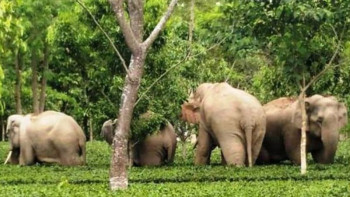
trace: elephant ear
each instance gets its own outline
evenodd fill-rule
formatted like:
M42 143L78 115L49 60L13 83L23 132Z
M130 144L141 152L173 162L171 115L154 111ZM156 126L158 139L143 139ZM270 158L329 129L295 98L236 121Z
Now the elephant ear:
M182 108L182 114L181 119L187 122L196 124L199 123L199 106L191 103L185 103L181 106Z

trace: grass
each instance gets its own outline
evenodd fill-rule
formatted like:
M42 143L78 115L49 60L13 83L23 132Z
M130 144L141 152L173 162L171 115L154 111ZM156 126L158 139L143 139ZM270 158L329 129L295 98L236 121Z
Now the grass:
M87 143L87 166L67 167L55 165L38 165L21 167L16 165L0 165L0 196L153 196L253 196L350 196L350 140L340 142L335 164L329 165L314 164L310 160L307 175L300 175L300 170L298 166L294 166L287 162L280 165L254 166L253 168L243 168L220 166L220 154L216 149L212 157L212 165L206 166L192 166L193 152L191 145L188 145L188 157L182 160L180 145L177 150L177 156L173 165L160 167L134 167L129 170L129 189L124 191L110 192L108 186L108 177L110 157L110 147L104 142L95 141ZM0 142L0 159L4 160L8 149L8 142Z

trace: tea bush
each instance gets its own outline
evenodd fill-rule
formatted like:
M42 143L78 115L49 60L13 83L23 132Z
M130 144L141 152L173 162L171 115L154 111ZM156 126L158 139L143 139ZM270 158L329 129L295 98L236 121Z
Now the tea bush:
M251 168L241 168L224 166L220 165L220 151L215 149L212 158L212 164L207 166L196 166L192 165L194 151L192 145L188 144L188 156L185 160L181 156L181 146L178 147L174 164L161 167L132 167L129 171L129 178L130 186L128 190L115 192L109 192L108 179L110 156L110 147L104 142L96 141L87 143L87 166L65 167L57 165L37 165L20 167L16 165L0 165L0 196L153 196L253 196L350 196L350 169L349 165L350 157L350 139L340 143L334 164L330 165L314 164L309 158L308 175L300 175L299 168L288 162L278 165L255 166ZM4 160L8 150L8 143L0 142L0 158Z

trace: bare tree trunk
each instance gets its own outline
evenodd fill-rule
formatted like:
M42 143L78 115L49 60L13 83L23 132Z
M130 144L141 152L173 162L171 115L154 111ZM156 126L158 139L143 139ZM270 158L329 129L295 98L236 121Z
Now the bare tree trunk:
M301 174L306 174L307 170L307 154L306 147L307 139L306 132L308 120L307 120L308 118L306 113L305 102L305 93L303 90L299 97L299 102L301 110L302 120L301 137L300 148L301 154L300 152L301 160Z
M47 42L45 40L44 49L44 53L43 68L42 73L41 88L39 104L39 111L40 113L44 111L45 107L46 91L46 86L47 82L46 73L48 69L49 59L49 47Z
M112 190L121 189L126 189L128 185L127 171L128 159L128 151L127 151L130 126L131 121L135 103L137 98L137 93L139 88L140 82L143 72L143 66L146 54L145 52L141 52L137 56L132 55L130 66L129 66L132 76L127 76L125 81L125 85L123 90L121 103L121 107L119 111L118 125L113 140L113 152L110 171L110 185Z
M21 96L21 75L22 63L20 55L20 51L19 49L16 53L15 62L16 78L15 91L16 109L16 113L18 114L22 114Z
M38 80L37 73L37 55L35 51L32 51L31 67L32 69L32 102L33 112L34 114L38 114L39 112L38 92L38 85L37 78Z
M89 116L89 129L90 141L93 141L93 128L91 113Z
M172 0L167 10L147 39L143 41L144 20L143 16L144 4L144 0L127 0L128 8L129 21L126 19L124 11L124 0L109 0L121 29L127 45L132 54L124 85L118 119L118 123L113 140L113 151L110 170L110 186L112 190L122 189L126 189L128 185L127 169L128 161L128 142L130 125L141 79L143 74L143 70L145 59L147 54L147 50L151 45L164 27L166 22L169 18L177 3L177 0Z

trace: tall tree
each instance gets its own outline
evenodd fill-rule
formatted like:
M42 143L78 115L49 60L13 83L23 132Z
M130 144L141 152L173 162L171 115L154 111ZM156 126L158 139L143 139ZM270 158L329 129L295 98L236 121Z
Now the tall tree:
M118 123L113 140L113 152L110 170L110 186L112 190L122 189L126 189L128 185L127 168L128 159L127 156L127 147L131 120L138 91L143 73L145 60L147 55L147 51L157 37L172 13L177 3L177 0L172 0L166 12L162 17L147 39L143 41L144 25L144 0L127 0L127 7L129 18L129 23L125 17L124 4L124 0L109 0L117 19L128 47L132 53L129 66L126 70L127 74L125 79L118 119Z
M15 91L16 109L16 113L18 114L22 114L22 106L21 97L21 93L22 81L21 83L22 75L22 66L23 62L21 56L20 51L19 49L16 53L15 57L15 61L16 79Z
M49 45L47 41L44 41L44 49L43 56L44 54L42 65L42 72L41 85L41 89L39 101L39 111L40 113L44 111L45 108L46 92L47 79L46 75L47 75L46 73L48 69L49 63Z

